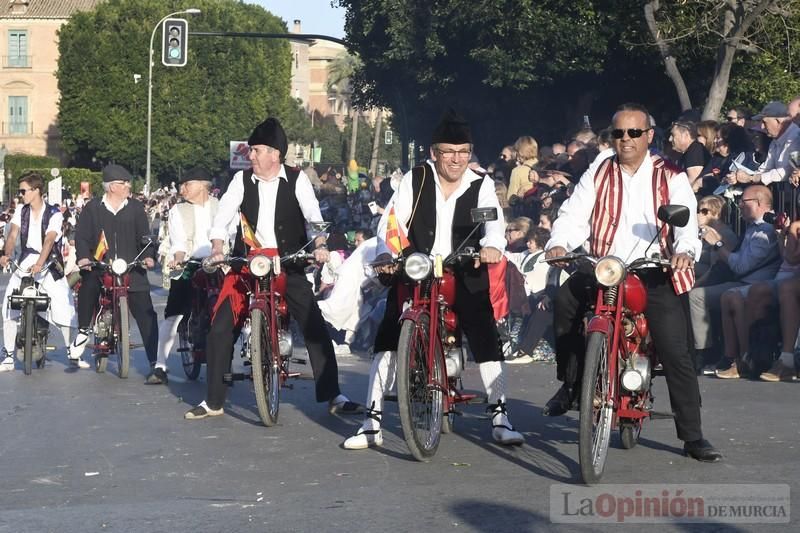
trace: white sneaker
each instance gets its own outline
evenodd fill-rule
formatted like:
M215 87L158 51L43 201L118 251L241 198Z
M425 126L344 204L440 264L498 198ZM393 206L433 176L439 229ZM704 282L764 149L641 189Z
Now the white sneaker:
M15 370L15 362L13 357L7 355L0 365L0 372L11 372Z
M344 441L343 446L346 449L353 450L366 449L370 447L382 446L383 442L382 431L379 427L378 429L366 430L361 427L354 436L350 437Z
M491 423L492 421L492 435L495 442L504 445L520 445L524 443L524 438L522 434L514 430L507 416L505 403L500 403L488 409L492 411Z
M76 360L80 361L90 336L84 331L79 331L75 338L67 350L67 354L71 362ZM81 369L80 363L76 363ZM89 366L85 367L89 369Z
M71 366L76 367L80 369L90 369L91 365L86 361L85 361L81 358L74 359L68 356L68 360Z

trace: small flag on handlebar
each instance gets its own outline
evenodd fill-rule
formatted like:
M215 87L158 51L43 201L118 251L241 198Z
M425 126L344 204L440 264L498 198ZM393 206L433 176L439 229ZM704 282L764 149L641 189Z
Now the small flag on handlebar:
M244 214L245 213L240 213L241 223L242 240L248 247L257 249L262 247L257 239L253 230L249 224Z
M387 246L392 254L397 255L404 249L410 245L410 243L407 237L398 223L394 207L392 207L389 212L385 239Z
M99 236L99 241L94 254L95 261L101 261L109 249L107 241L105 236L104 229Z

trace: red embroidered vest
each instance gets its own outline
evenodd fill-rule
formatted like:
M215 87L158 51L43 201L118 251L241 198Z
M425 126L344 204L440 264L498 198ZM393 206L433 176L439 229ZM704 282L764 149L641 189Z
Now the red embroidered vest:
M596 199L591 218L591 253L597 257L601 257L609 253L618 227L622 205L622 197L623 185L621 171L616 156L607 159L599 166L594 179L596 194ZM650 155L653 165L652 190L658 192L653 195L654 214L660 206L669 204L669 182L678 172L669 167L660 155ZM694 286L695 272L691 269L683 272L673 272L672 281L676 294L686 293ZM662 257L669 258L673 252L673 236L668 226L664 223L659 234L659 240Z

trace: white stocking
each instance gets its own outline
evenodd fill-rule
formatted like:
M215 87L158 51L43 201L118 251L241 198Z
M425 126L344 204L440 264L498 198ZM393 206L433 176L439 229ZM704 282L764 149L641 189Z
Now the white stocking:
M166 371L167 368L167 359L177 337L177 330L180 322L184 315L180 314L166 318L159 326L157 358L156 367Z
M373 362L371 367L367 397L366 402L366 408L378 411L382 411L384 394L391 390L394 385L396 373L396 367L397 355L396 351L385 351L374 355ZM368 430L378 429L381 426L379 422L371 418L366 418L362 426L363 429Z
M488 402L490 406L496 405L498 401L505 403L505 374L503 365L501 361L491 361L478 364L481 378L488 397Z
M10 357L14 352L16 347L16 337L18 329L18 324L16 318L8 318L3 321L4 335L4 348Z

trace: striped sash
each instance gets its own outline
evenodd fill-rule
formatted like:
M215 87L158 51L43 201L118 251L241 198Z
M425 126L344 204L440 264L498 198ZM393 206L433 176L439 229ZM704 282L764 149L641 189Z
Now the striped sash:
M619 224L623 189L621 171L616 157L610 157L601 164L595 175L596 200L591 217L591 253L597 257L601 257L609 253ZM676 174L659 155L651 155L653 166L653 190L658 192L653 197L653 207L656 214L660 205L669 205L669 181ZM671 278L676 294L682 294L691 290L695 280L694 269L681 272L673 272ZM664 224L659 232L659 240L662 257L668 258L672 256L674 236L668 225Z

